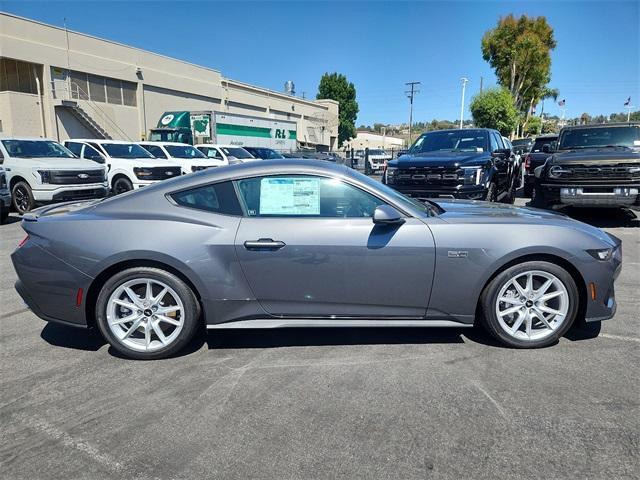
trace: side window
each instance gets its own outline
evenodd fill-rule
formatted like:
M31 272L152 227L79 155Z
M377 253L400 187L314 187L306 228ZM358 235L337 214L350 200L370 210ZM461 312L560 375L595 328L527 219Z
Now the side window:
M93 147L88 144L86 144L82 155L83 157L84 158L94 160L99 159L103 159L104 157L97 149Z
M230 215L242 216L242 211L236 195L232 182L223 182L221 183L207 185L175 193L171 195L173 199L178 205L205 211Z
M143 145L143 148L150 152L153 155L158 158L167 158L167 157L164 152L159 146L153 145Z
M81 155L82 145L81 143L73 142L65 142L65 146L75 155L78 157L82 156Z
M104 151L103 150L98 144L91 142L89 142L88 145L89 145L98 152L103 155L105 155ZM85 148L85 157L87 154L87 152Z
M219 151L215 148L208 148L206 154L208 158L221 159L223 158Z
M491 152L495 151L497 149L502 148L497 135L493 132L490 132Z
M334 179L312 176L270 176L238 180L237 182L241 197L249 216L272 217L362 218L372 217L377 206L384 204L382 200L353 186Z

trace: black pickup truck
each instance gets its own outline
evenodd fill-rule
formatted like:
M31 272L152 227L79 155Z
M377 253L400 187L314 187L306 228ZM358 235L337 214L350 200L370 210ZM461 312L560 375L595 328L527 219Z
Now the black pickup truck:
M531 146L530 150L523 155L524 163L524 174L525 178L524 193L524 197L532 197L535 180L534 172L536 168L544 164L547 159L550 155L548 147L555 142L557 142L558 136L557 134L546 134L537 137Z
M435 198L439 197L497 201L513 203L519 183L519 169L513 151L505 145L499 132L491 129L464 129L460 130L443 130L424 133L417 139L408 152L395 159L389 161L383 173L382 182L404 194L419 198Z
M627 207L640 210L640 124L633 123L589 125L567 127L561 130L558 141L545 148L550 155L545 164L535 169L535 189L531 206L543 208L561 208L567 206L596 207Z

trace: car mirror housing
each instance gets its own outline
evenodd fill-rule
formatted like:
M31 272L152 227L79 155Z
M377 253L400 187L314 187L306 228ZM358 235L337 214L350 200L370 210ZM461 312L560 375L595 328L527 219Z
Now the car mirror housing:
M400 212L393 207L389 205L380 205L375 209L373 217L373 223L379 225L398 225L404 223L405 221Z
M492 154L493 154L494 157L505 158L503 159L509 158L511 154L511 150L507 148L503 149L498 149L494 150Z
M535 178L541 178L543 170L545 165L541 165L534 169L534 174Z

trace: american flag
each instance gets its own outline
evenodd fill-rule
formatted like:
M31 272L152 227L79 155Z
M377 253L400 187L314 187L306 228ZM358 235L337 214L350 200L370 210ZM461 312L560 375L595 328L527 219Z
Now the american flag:
M567 99L564 99L560 101L559 100L558 105L561 107L565 106L566 100Z
M630 106L631 102L631 97L628 97L627 101L624 104L624 106Z

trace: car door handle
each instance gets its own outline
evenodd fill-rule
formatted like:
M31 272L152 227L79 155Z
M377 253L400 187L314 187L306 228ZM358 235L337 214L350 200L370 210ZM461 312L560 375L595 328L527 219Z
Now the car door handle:
M249 250L277 250L283 248L285 245L285 243L281 241L275 241L269 238L260 238L262 239L251 241L245 241L244 244L245 248Z

